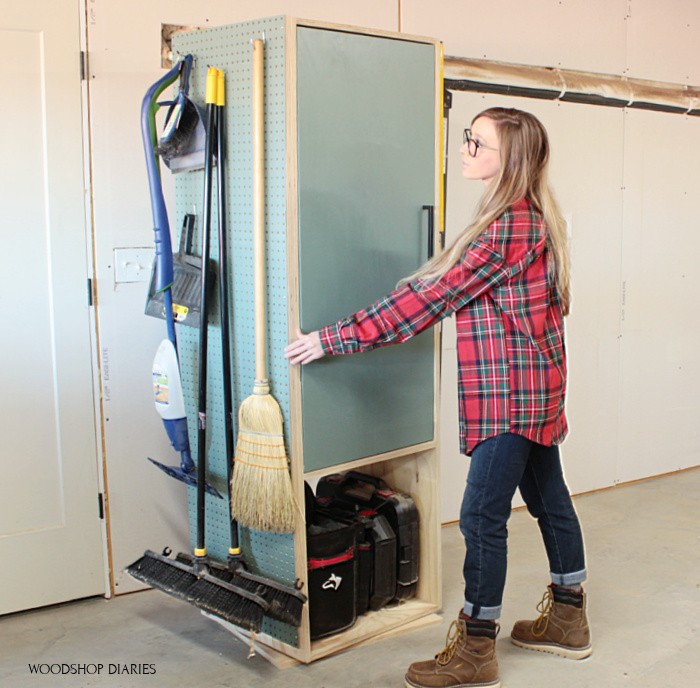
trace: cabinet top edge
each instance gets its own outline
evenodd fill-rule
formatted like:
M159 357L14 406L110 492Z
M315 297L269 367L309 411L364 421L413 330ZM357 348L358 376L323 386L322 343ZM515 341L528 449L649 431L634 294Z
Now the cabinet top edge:
M440 45L441 41L436 38L380 29L375 28L341 24L317 20L310 20L292 17L285 17L290 24L296 27L301 27L321 29L379 37L383 37L410 42L424 43L436 46Z
M263 25L272 22L279 22L279 26L285 25L289 31L299 27L311 28L370 36L387 38L409 42L430 44L437 48L441 42L438 38L410 34L382 29L310 19L306 19L285 15L275 15L243 21L204 27L183 27L173 36L179 39L189 33L200 33L215 32L230 26L250 26L252 30L257 31L264 29Z

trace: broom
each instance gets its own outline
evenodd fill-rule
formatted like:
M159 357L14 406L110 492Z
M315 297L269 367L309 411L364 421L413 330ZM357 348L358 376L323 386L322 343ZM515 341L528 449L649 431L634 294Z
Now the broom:
M222 369L224 385L225 449L227 457L233 457L235 444L232 393L232 367L229 331L230 327L228 289L229 282L225 200L225 117L224 113L225 99L225 79L223 71L219 70L219 79L217 103L217 155L219 239L219 294L222 360ZM261 597L270 605L265 614L271 618L297 627L301 624L302 609L307 599L297 587L291 587L247 571L243 562L236 519L230 518L230 542L227 566L212 565L210 570L213 575ZM233 472L233 461L229 461L227 466L229 491Z
M238 435L231 488L231 513L240 524L254 529L275 532L293 532L295 520L293 493L284 443L282 414L278 403L271 394L267 377L265 291L265 234L264 140L263 79L264 41L256 38L253 42L253 82L254 254L255 350L255 381L252 394L240 405L238 421Z

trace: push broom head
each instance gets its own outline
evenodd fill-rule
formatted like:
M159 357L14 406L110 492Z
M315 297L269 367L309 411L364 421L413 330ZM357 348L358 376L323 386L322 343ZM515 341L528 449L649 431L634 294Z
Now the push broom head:
M231 488L231 509L233 517L242 525L258 530L282 533L294 532L295 518L294 501L287 457L284 444L281 410L277 402L269 393L255 393L243 401L239 410L239 427ZM262 388L256 384L256 391Z
M297 627L301 625L303 607L308 598L301 591L299 587L286 585L275 580L255 574L245 569L241 562L226 565L210 560L209 565L210 575L228 583L232 583L236 588L245 590L256 596L261 597L269 606L264 612L266 617ZM179 553L176 560L191 566L194 558L189 554Z
M256 593L210 575L207 565L199 572L197 565L189 558L189 564L182 560L168 558L168 549L161 555L147 549L142 557L125 569L134 578L172 596L252 632L260 632L264 614L269 610L270 604Z

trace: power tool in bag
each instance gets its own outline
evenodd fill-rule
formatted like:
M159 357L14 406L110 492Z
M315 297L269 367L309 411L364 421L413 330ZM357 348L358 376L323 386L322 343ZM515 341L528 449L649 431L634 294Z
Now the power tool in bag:
M346 513L349 519L369 519L369 531L367 539L374 546L373 589L382 594L375 594L368 607L375 610L389 602L409 599L415 595L418 581L419 563L419 515L414 501L409 495L392 490L383 479L353 471L345 473L336 473L321 478L316 488L316 502L336 514ZM387 526L393 533L395 540L395 583L390 582L394 594L376 589L386 585L386 569L377 560L377 543L384 553L390 546L391 538Z

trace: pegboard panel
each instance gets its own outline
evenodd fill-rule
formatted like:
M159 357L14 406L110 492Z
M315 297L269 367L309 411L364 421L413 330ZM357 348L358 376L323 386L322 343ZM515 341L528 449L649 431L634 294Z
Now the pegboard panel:
M285 26L283 16L230 25L174 36L173 49L181 55L190 53L195 57L190 96L203 105L207 68L212 65L226 71L227 203L229 293L232 349L232 387L235 416L243 400L252 393L255 371L254 311L253 304L253 168L252 129L252 38L265 37L265 100L266 272L268 372L272 393L282 409L286 444L288 448L290 408L288 367L282 352L287 342L286 205ZM227 470L224 441L223 389L218 300L218 288L216 284L210 299L208 363L207 456L209 481L225 494ZM250 570L290 585L295 581L294 536L239 529L244 560ZM198 330L178 325L180 361L193 457L197 456ZM203 172L180 173L175 179L177 220L171 223L177 227L185 212L196 212L195 246L201 246L203 191ZM206 543L210 556L224 561L229 547L229 502L207 496ZM291 645L298 645L297 629L266 619L263 631ZM216 194L212 214L211 259L216 265L218 254ZM191 534L194 542L196 519L196 495L193 489L188 491Z

